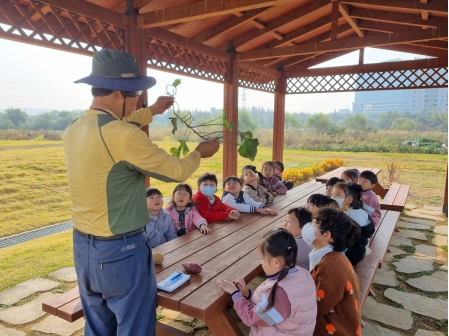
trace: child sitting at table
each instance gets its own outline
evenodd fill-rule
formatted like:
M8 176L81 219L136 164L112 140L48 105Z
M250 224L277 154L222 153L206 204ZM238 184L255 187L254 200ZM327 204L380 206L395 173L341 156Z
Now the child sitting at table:
M234 308L244 324L251 327L250 335L312 335L316 324L317 306L315 284L309 272L302 267L295 267L297 252L296 240L291 233L281 227L264 234L258 243L258 249L261 255L261 264L267 279L253 291L248 289L243 278L232 281L219 279L216 284L225 291L231 294L234 302Z
M293 182L285 180L282 179L282 174L284 170L284 165L281 161L275 160L273 162L275 166L275 174L274 176L283 182L283 183L287 189L288 190L292 189L294 185Z
M330 197L322 194L312 194L307 200L306 209L311 212L313 218L320 208L331 207L339 209L339 206L337 202Z
M290 209L284 219L282 227L288 230L295 238L297 245L298 249L297 254L296 265L301 267L309 271L309 254L312 250L313 246L305 242L302 237L302 228L308 223L312 222L312 215L310 211L303 207L299 207Z
M333 199L336 200L342 210L354 221L360 226L361 230L360 238L350 247L349 246L345 253L347 257L351 262L354 267L364 258L367 251L370 252L369 247L367 247L370 238L375 230L374 223L368 214L363 209L363 200L362 193L363 189L357 183L337 183L333 189Z
M275 164L271 161L266 161L262 166L262 177L260 183L270 192L275 196L282 194L286 194L287 189L283 183L279 179L274 176L275 170Z
M363 197L363 203L364 209L371 217L374 222L374 225L377 226L381 218L380 204L376 194L372 190L378 181L376 174L371 171L367 170L362 172L358 180L358 184L362 187L363 191L362 195Z
M259 213L263 215L277 215L277 211L267 208L265 204L261 202L258 202L253 199L246 193L242 191L242 180L235 176L228 176L223 182L223 187L224 191L222 201L223 203L236 209L240 212Z
M148 188L146 191L148 211L149 209L150 221L146 226L145 231L149 239L151 248L156 247L166 242L174 239L178 237L171 216L166 210L162 209L163 203L163 197L161 192L155 188Z
M266 204L273 202L274 196L264 187L259 183L259 177L255 167L256 166L249 165L242 167L242 175L241 179L243 184L242 190L251 197L254 201L259 202Z
M339 335L362 335L361 324L361 316L359 294L360 282L346 256L342 253L347 246L351 246L360 234L360 227L340 210L331 208L319 209L311 224L304 225L302 232L303 239L314 247L310 255L310 270L316 286L317 314L314 334L319 336L332 334Z
M331 197L332 195L332 190L334 185L340 182L346 182L342 179L337 177L332 177L326 182L325 187L326 185L326 191L325 195Z
M353 168L354 169L348 169L344 171L341 175L341 179L345 180L344 181L344 182L349 183L351 182L356 183L358 182L359 172L357 169Z
M208 234L212 232L207 225L207 221L200 215L192 199L193 194L192 189L187 183L180 183L175 188L172 195L172 199L165 210L168 211L173 221L178 236L181 236L198 228L201 233Z
M223 203L221 201L215 194L218 182L215 174L205 173L198 180L198 189L193 198L196 204L198 211L203 218L205 218L208 223L228 219L236 220L240 217L240 213L234 208L230 207Z

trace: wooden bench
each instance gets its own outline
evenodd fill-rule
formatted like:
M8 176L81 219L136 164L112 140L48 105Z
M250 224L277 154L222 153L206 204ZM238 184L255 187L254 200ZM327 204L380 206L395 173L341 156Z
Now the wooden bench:
M201 265L203 269L202 274L192 274L190 281L171 293L157 291L158 305L174 310L204 321L213 335L243 335L226 307L230 298L228 294L216 286L216 279L233 279L237 277L242 277L248 282L255 278L261 271L260 258L257 248L257 242L264 233L279 226L281 218L286 215L290 208L305 204L310 195L316 193L324 193L324 185L320 183L309 182L291 190L284 196L278 196L270 207L278 211L278 216L261 216L257 214L244 214L238 221L226 221L222 223L211 223L210 228L214 231L209 235L203 235L197 230L162 245L152 250L164 254L164 264L155 266L157 282L161 281L174 271L182 269L181 264L188 261L193 261ZM77 287L55 299L42 304L42 310L71 322L83 317L83 313ZM157 323L157 335L188 335L175 329L171 332L168 326Z
M409 191L410 191L410 185L399 184L397 183L393 183L388 190L387 193L383 199L380 204L381 209L398 211L400 212L404 210Z
M367 297L370 292L374 294L370 289L378 268L381 268L383 262L394 231L400 216L400 212L389 210L381 210L381 220L370 240L369 246L371 250L370 254L364 258L361 262L357 264L355 270L360 280L360 307L362 309Z

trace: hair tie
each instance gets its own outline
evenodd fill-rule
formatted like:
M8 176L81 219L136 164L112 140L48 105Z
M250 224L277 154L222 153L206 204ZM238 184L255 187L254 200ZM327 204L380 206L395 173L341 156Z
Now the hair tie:
M288 245L287 250L290 250L292 248L289 246Z

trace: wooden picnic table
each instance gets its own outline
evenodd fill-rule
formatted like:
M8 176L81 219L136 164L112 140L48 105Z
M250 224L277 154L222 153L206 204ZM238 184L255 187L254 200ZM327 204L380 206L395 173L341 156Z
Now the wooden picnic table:
M255 278L262 270L260 263L260 256L257 250L257 244L261 236L266 232L280 226L282 218L286 215L290 208L306 204L307 198L313 193L324 193L325 188L323 184L314 182L309 182L289 190L286 195L277 196L270 207L278 211L278 216L262 216L258 214L242 214L241 218L235 221L225 221L208 225L214 231L209 235L203 235L197 230L155 248L152 251L164 253L164 264L155 266L157 282L161 281L175 271L183 271L182 264L186 262L194 262L201 265L203 270L201 274L192 274L189 281L171 293L158 291L158 305L204 321L213 335L220 336L243 335L226 306L230 301L230 296L216 285L216 279L234 279L242 276L247 283ZM43 310L72 322L83 315L76 287L72 291L73 301L62 303L60 307L54 304L53 300L43 304Z

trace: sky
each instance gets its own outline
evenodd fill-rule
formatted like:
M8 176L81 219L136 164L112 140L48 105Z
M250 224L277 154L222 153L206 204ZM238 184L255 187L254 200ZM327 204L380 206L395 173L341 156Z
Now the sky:
M9 107L60 110L83 110L89 108L91 101L90 86L83 84L74 84L73 81L89 75L91 71L91 57L51 49L7 40L0 38L0 107L0 111ZM171 83L176 79L181 79L181 84L178 88L176 99L181 109L199 110L208 111L212 108L223 108L223 84L196 79L155 70L148 68L148 75L157 78L157 84L148 91L150 105L158 95L165 95L165 86ZM353 91L343 93L325 93L286 95L286 112L318 112L329 113L340 109L351 108L354 97ZM239 106L260 106L266 109L273 109L274 103L274 94L246 89L246 102L242 102L242 88L239 88ZM365 63L377 63L400 58L406 60L413 59L419 55L369 48L365 48ZM355 51L322 64L318 67L348 65L357 64L359 52Z

